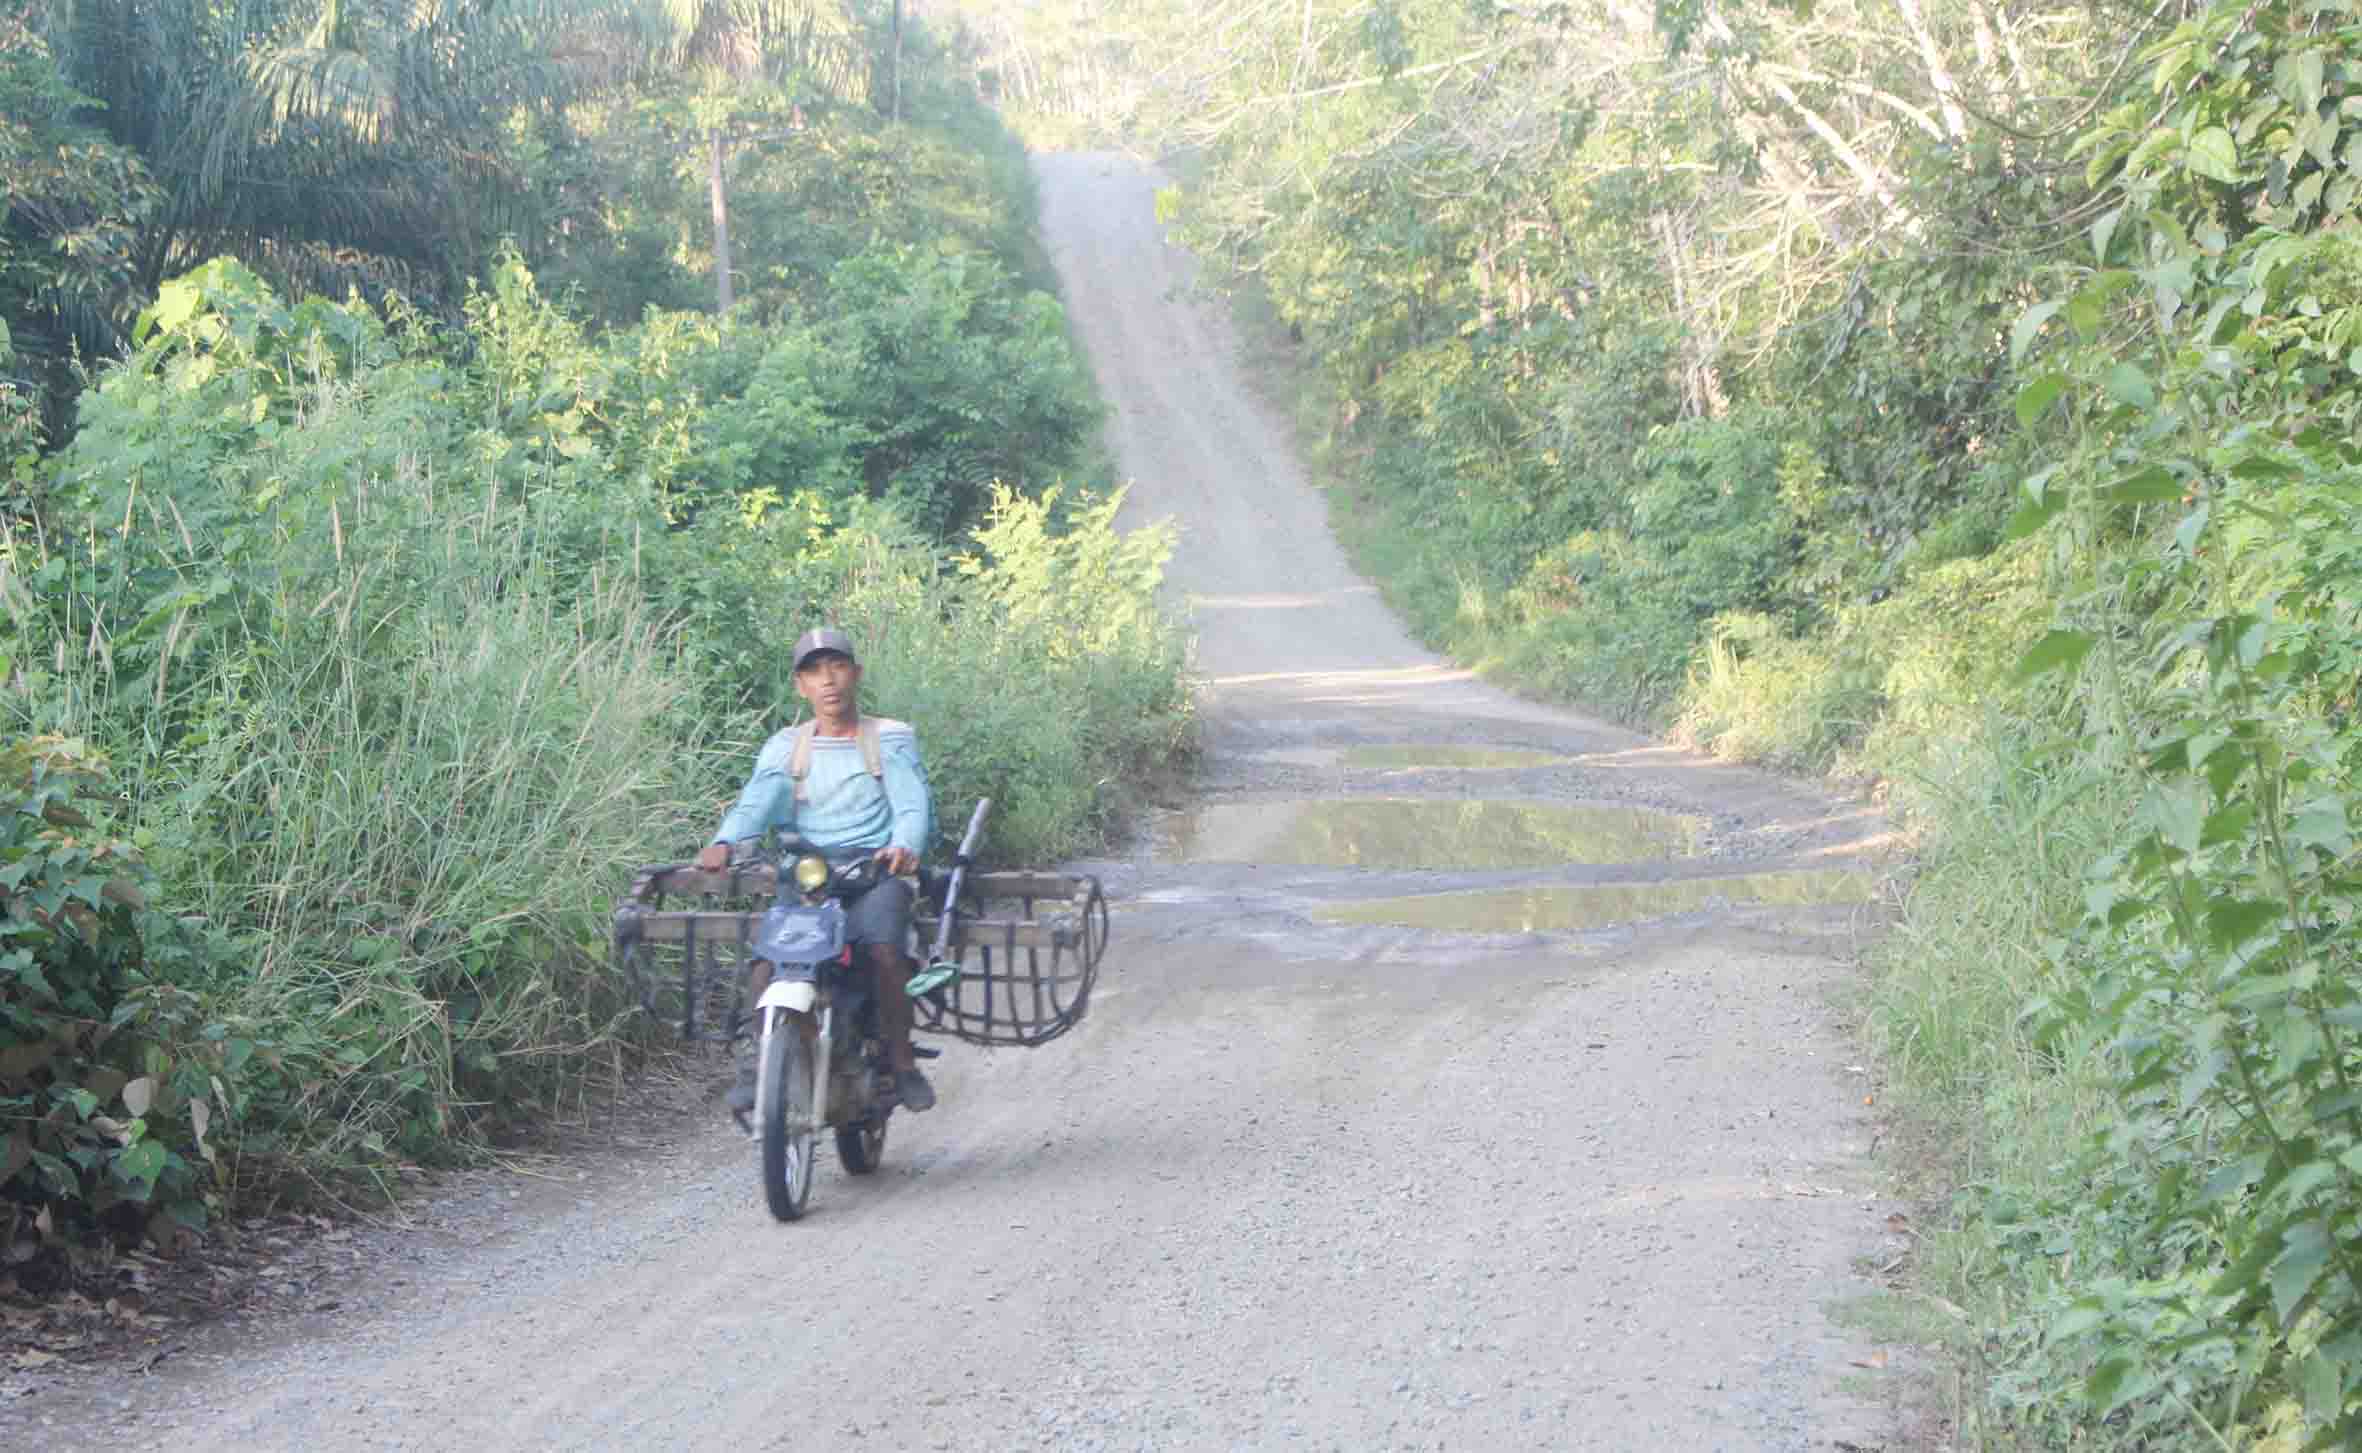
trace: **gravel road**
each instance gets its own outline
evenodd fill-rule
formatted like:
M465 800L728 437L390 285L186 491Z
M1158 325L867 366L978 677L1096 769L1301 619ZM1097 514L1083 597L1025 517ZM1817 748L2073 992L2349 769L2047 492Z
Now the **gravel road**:
M1046 235L1106 397L1136 519L1173 516L1185 529L1172 577L1196 624L1209 753L1191 806L1149 824L1136 856L1096 863L1118 904L1110 968L1081 1031L1039 1051L946 1050L935 1113L897 1118L884 1172L856 1183L824 1161L807 1221L780 1227L762 1209L748 1145L714 1117L685 1123L668 1144L474 1199L400 1250L361 1259L328 1308L261 1335L211 1336L155 1371L0 1407L0 1444L51 1449L820 1449L1873 1449L1889 1441L1873 1383L1884 1358L1831 1319L1893 1248L1857 1055L1830 1006L1846 984L1861 909L1686 898L1670 911L1550 933L1512 909L1482 932L1430 932L1354 905L1487 887L1548 896L1776 869L1862 866L1880 849L1875 816L1772 778L1701 761L1594 720L1517 701L1418 649L1343 560L1273 418L1241 379L1226 316L1155 226L1152 175L1114 155L1042 158ZM1666 810L1699 826L1685 857L1471 864L1445 830L1382 862L1348 828L1287 837L1337 801L1412 800L1438 824L1486 802ZM1508 767L1373 765L1379 746L1526 748ZM1233 850L1242 824L1266 820L1278 849Z

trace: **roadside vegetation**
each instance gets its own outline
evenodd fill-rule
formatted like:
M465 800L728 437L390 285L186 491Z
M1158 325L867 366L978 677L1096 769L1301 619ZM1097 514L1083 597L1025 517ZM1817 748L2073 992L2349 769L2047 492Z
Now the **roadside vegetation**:
M633 1067L640 1030L604 952L610 903L638 866L698 847L766 734L796 714L782 642L826 616L862 643L870 708L919 721L946 834L979 794L999 800L990 849L1001 861L1048 862L1102 842L1137 782L1186 746L1183 644L1153 604L1170 540L1158 530L1119 534L1096 446L1098 411L1036 249L1023 151L982 104L949 41L884 6L469 8L269 3L172 11L98 3L0 15L0 163L9 199L0 232L0 783L0 1276L30 1292L143 1238L169 1251L225 1211L318 1191L345 1197L587 1105ZM716 150L726 165L735 299L716 309L712 199Z
M2350 3L2100 5L1904 0L1888 5L1469 6L1456 0L1329 0L1221 8L972 2L1004 104L1041 133L1131 140L1174 158L1167 218L1295 343L1305 424L1333 479L1334 519L1395 604L1430 640L1515 686L1672 731L1725 756L1875 782L1920 848L1901 923L1872 965L1869 1017L1948 1221L1926 1243L1912 1291L1938 1327L1964 1308L1960 1387L1940 1410L1981 1446L2291 1449L2362 1442L2362 1110L2354 836L2362 376L2362 24Z

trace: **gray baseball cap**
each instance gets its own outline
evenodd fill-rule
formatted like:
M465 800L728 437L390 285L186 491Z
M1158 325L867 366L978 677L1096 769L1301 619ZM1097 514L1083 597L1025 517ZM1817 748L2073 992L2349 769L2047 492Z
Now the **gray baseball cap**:
M805 631L797 640L794 650L794 669L801 670L812 655L828 652L839 653L858 664L851 638L843 631L830 627L820 627Z

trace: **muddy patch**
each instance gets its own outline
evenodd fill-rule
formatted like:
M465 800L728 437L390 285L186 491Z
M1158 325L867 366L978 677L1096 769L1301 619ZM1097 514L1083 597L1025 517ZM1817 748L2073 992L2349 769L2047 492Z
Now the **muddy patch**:
M1364 798L1207 804L1175 818L1165 856L1167 861L1281 863L1298 866L1388 869L1483 869L1654 861L1695 855L1708 825L1702 818L1621 806L1540 804L1494 801Z
M1359 746L1343 750L1340 763L1347 768L1391 771L1433 769L1452 770L1515 770L1561 765L1571 761L1564 755L1528 749L1464 745L1417 745L1400 744Z
M1344 749L1324 747L1293 747L1268 749L1247 754L1247 760L1258 763L1319 769L1335 768L1341 764L1345 755Z
M1417 895L1342 904L1318 910L1314 916L1329 922L1404 926L1451 932L1579 932L1644 921L1721 905L1776 906L1838 905L1868 902L1873 889L1869 876L1859 872L1824 870L1801 872L1777 872L1673 882L1599 885L1552 885Z

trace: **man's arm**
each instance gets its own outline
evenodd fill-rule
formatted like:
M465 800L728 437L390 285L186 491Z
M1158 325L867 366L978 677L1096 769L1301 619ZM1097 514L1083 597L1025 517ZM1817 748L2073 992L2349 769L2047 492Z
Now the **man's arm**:
M724 815L709 845L696 857L697 866L712 871L727 866L730 849L737 842L757 837L773 826L793 826L793 782L788 772L788 749L783 746L784 732L768 742L758 755L754 769L731 808ZM784 803L788 816L779 816Z
M933 822L930 791L914 732L903 730L884 735L881 742L885 792L894 817L889 846L908 851L914 858L923 852L931 834Z

